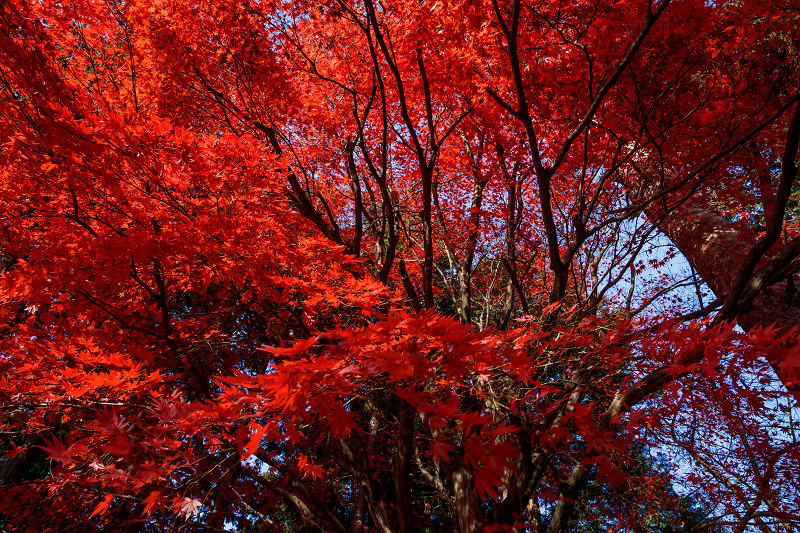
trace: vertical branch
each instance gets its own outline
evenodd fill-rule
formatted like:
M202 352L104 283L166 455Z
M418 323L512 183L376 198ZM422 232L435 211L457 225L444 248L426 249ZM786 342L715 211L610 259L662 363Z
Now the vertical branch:
M365 6L378 44L383 54L385 60L394 77L397 88L400 113L407 130L418 161L422 184L422 210L420 214L423 225L423 296L426 309L434 306L432 285L433 273L433 254L431 217L432 211L432 185L433 169L435 161L435 151L430 156L430 160L426 153L426 149L421 143L413 122L409 114L407 100L401 74L382 32L380 24L377 18L372 0L365 0Z
M502 261L504 267L509 275L500 326L505 329L513 309L513 301L515 290L518 295L524 313L529 314L527 300L518 276L517 265L516 231L521 221L524 206L521 192L525 177L524 173L518 176L519 165L515 163L511 172L507 169L503 145L498 142L496 148L499 164L506 182L507 198L507 208L505 230L505 239L507 259Z
M509 59L516 95L516 108L512 113L522 124L525 130L529 152L532 159L539 191L540 206L542 215L542 221L547 239L550 268L554 273L554 282L550 297L552 302L559 300L565 295L568 278L568 270L561 259L557 228L554 221L550 188L551 170L543 165L536 135L527 100L518 49L518 33L520 18L520 0L514 0L510 24L505 21L497 1L493 0L493 5L505 37L507 45L507 54Z
M353 153L355 146L355 142L349 142L346 147L347 163L353 187L354 195L354 224L355 226L353 239L350 246L352 252L357 258L360 254L362 237L363 233L362 210L363 207L361 189L356 166L354 160Z
M422 199L423 207L421 213L423 228L423 294L425 307L431 309L434 305L432 285L433 275L433 247L432 224L432 168L425 167L422 170Z
M480 161L482 160L484 139L480 138L479 152L476 156L473 152L468 139L464 135L465 148L470 159L473 179L473 192L468 223L468 234L465 253L459 269L459 289L460 301L459 310L460 320L464 323L471 323L471 282L474 257L479 234L480 220L480 211L482 206L483 192L487 180L481 176Z
M399 415L399 439L393 461L393 474L397 500L396 504L399 526L398 533L412 533L415 529L411 503L411 468L414 434L414 423L412 407L404 402Z
M381 99L381 123L382 133L379 169L373 164L364 136L360 137L359 145L363 156L373 177L378 184L381 193L382 209L382 220L378 240L379 255L384 259L378 274L378 280L386 284L395 258L398 240L394 208L387 181L389 140L389 121L386 89L381 70L379 58L372 37L371 16L368 21L362 28L365 34ZM384 236L388 234L388 242L384 245Z

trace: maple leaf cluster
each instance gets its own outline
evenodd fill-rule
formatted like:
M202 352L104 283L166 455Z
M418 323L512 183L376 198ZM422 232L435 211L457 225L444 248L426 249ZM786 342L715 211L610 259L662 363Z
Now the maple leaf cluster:
M800 304L794 278L800 266L796 159L800 140L800 10L781 0L545 0L526 4L518 0L191 2L128 0L20 1L0 5L0 531L538 531L763 531L800 529L797 426L800 391Z

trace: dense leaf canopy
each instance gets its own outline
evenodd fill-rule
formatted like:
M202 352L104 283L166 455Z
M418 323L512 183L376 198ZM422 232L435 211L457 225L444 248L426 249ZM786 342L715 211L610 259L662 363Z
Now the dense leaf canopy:
M181 0L7 0L0 7L0 531L376 531L697 532L799 531L800 301L793 277L800 267L796 154L800 137L800 7L792 0L319 0Z

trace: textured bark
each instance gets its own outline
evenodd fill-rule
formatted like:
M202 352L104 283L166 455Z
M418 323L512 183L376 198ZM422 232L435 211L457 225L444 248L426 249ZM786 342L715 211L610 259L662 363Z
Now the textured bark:
M394 480L397 497L396 506L399 526L398 533L411 533L414 529L411 496L411 461L414 436L413 429L413 414L410 406L404 404L398 416L400 431L393 467Z
M691 198L676 205L668 205L681 200L667 196L651 202L645 210L646 214L672 242L721 301L725 299L756 242L756 234L735 227L720 215ZM778 335L800 325L800 297L785 280L765 288L754 300L750 308L741 310L735 318L745 332L759 326L776 326ZM621 180L632 203L641 204L656 197L660 191L659 183L648 179L637 171L629 171ZM784 367L780 359L771 359L769 363L786 387L800 404L800 391L796 369Z
M455 531L459 533L472 533L479 530L481 526L481 520L478 518L481 516L480 505L476 491L474 489L474 479L470 472L466 466L457 466L451 474L451 485L453 493L456 523Z

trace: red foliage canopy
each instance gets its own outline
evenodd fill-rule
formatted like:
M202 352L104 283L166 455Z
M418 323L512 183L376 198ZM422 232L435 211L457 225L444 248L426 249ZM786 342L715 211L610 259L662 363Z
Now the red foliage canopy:
M800 529L797 428L800 304L793 276L800 267L796 154L800 137L800 8L784 0L519 0L191 2L93 0L25 2L0 2L0 184L0 531L549 531L764 531Z

